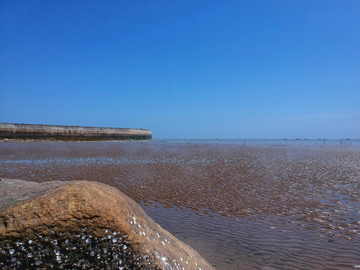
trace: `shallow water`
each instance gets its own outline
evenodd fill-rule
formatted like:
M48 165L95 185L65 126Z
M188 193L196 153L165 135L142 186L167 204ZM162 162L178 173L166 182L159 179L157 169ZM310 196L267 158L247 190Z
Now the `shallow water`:
M176 236L193 247L219 269L253 269L267 267L278 269L348 269L360 267L360 180L360 147L356 143L340 144L308 144L276 142L268 144L231 141L204 141L61 143L0 143L0 177L17 178L39 182L57 180L94 180L115 186L141 204L147 213L157 222Z
M147 214L151 216L166 229L181 240L185 242L202 254L218 269L329 269L348 269L355 268L359 259L360 247L348 240L335 241L317 237L310 230L297 228L287 225L279 225L276 217L270 217L268 221L260 221L255 218L227 218L217 214L211 218L205 216L201 217L191 210L185 210L160 207L144 207Z

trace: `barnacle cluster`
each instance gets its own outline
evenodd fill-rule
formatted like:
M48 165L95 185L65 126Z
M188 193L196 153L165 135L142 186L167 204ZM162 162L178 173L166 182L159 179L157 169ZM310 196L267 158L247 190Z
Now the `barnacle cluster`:
M155 263L154 256L142 255L135 252L131 247L131 243L128 239L128 235L106 229L102 231L101 236L98 236L85 228L81 230L73 232L64 231L33 232L14 237L4 239L0 239L0 269L94 269L160 269Z

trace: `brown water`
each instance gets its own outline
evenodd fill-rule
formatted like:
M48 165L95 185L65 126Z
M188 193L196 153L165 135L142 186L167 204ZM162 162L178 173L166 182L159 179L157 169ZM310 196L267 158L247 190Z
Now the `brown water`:
M166 142L104 142L84 143L0 143L0 177L37 181L68 180L94 180L115 186L141 204L147 213L159 224L195 249L219 269L260 269L266 267L277 269L345 269L360 268L360 147L355 145L340 146L326 145L290 145L284 146L268 145L246 146L239 144L217 144L213 143L197 144Z

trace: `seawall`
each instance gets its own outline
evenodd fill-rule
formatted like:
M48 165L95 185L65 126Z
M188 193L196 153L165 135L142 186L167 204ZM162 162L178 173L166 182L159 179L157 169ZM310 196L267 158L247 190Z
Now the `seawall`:
M19 139L45 139L68 140L84 140L88 141L99 140L127 140L131 139L136 140L143 140L152 139L152 135L151 130L142 129L124 128L93 127L79 126L52 125L32 124L1 123L0 123L0 138Z

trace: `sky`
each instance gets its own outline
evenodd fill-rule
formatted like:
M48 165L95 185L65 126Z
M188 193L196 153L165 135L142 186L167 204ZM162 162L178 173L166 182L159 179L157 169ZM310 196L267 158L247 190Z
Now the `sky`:
M314 138L360 138L360 0L260 0L242 1L187 0L76 1L70 0L34 1L2 0L0 4L0 123L18 123L142 128L152 130L153 139L200 139Z

